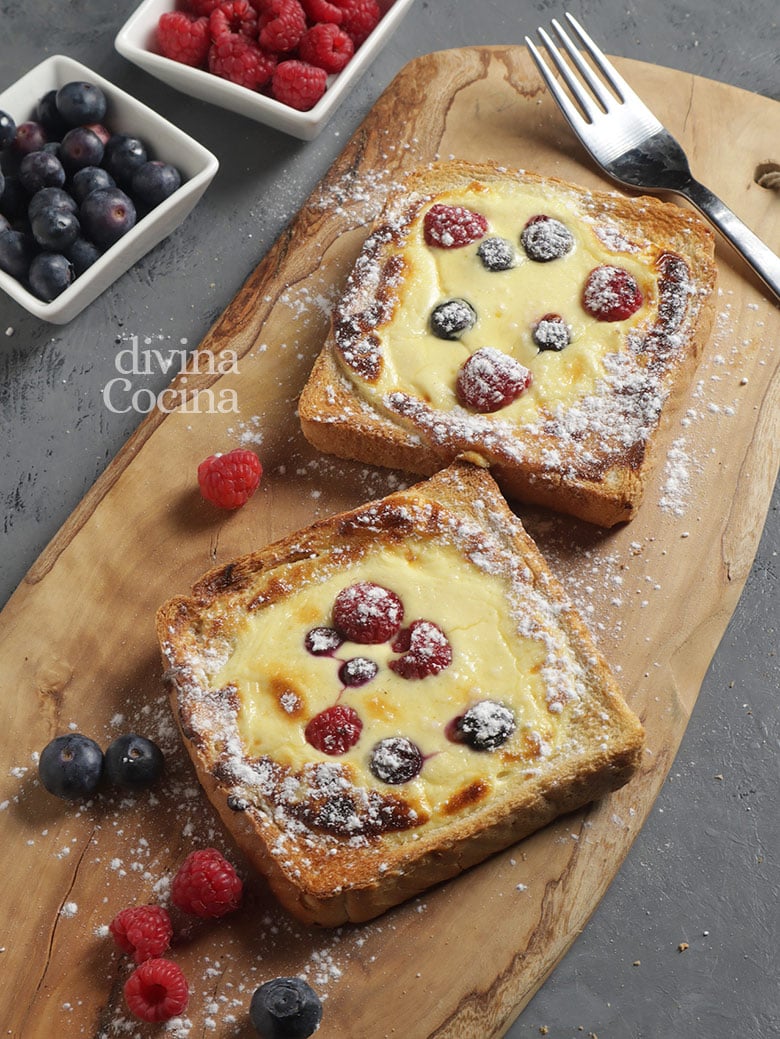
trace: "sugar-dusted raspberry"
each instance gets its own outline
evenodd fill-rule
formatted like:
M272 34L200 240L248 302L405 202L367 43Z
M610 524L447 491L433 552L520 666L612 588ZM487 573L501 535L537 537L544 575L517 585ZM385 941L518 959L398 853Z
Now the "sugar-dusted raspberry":
M352 39L356 49L360 46L377 25L381 17L381 12L377 0L333 0L334 4L341 9L343 16L341 24L344 29Z
M586 280L582 296L583 307L589 314L599 320L610 322L625 320L636 312L643 304L643 296L637 281L625 268L603 265L592 270Z
M532 329L532 339L539 349L543 351L547 350L560 351L570 344L573 332L572 327L559 314L549 313L540 318L534 325Z
M350 36L342 29L333 23L322 22L314 25L303 35L299 47L299 56L302 61L321 68L330 74L337 73L343 69L354 54L354 44Z
M344 15L340 8L328 0L300 0L302 6L311 25L318 23L325 23L340 24L343 20Z
M396 785L405 783L417 776L422 769L424 762L423 754L415 743L406 737L388 737L378 742L372 749L369 765L369 769L376 778L385 783Z
M574 239L570 231L561 221L543 214L539 214L527 220L520 237L521 243L529 259L538 262L547 262L563 257L573 248Z
M342 589L335 598L333 609L333 624L347 639L360 644L380 644L389 640L398 632L403 621L404 611L402 602L394 592L373 582L361 581Z
M488 226L486 218L481 214L461 206L436 203L426 213L424 219L424 236L426 245L443 248L459 248L470 244L482 238L486 232Z
M212 40L217 40L229 33L241 34L253 40L257 37L258 17L256 11L247 0L224 0L212 11L209 17L209 28Z
M298 0L264 0L258 23L258 39L261 46L279 54L289 53L297 47L307 28L306 13Z
M435 675L449 666L452 661L452 649L448 639L439 626L432 622L424 620L416 620L408 627L400 631L391 643L392 650L403 655L389 662L389 668L404 679L422 679L430 675Z
M327 85L327 74L325 70L301 61L290 59L279 63L274 72L271 83L272 96L277 100L299 111L309 111L323 95Z
M209 22L207 17L196 17L182 11L166 12L160 16L156 29L156 41L158 50L163 56L189 66L199 68L205 65L211 41L209 33Z
M483 347L474 352L462 365L456 378L456 394L461 405L482 413L491 413L507 406L520 396L532 383L531 371L507 354L492 347Z
M187 1006L189 991L186 979L180 967L172 961L162 958L152 958L139 965L124 984L124 995L128 1008L134 1016L143 1021L152 1023L167 1021L182 1014Z
M236 449L225 454L215 454L202 461L198 468L198 479L201 495L208 501L224 509L236 509L245 504L254 493L258 486L262 475L262 464L254 452L244 449ZM241 42L239 36L226 37L225 43Z
M311 719L305 729L305 737L309 744L324 753L333 756L342 755L358 742L363 726L361 720L355 709L347 705L337 704L320 712Z
M150 959L160 957L170 946L173 930L169 915L163 907L156 905L141 905L127 908L119 912L109 924L109 930L117 945L124 951L132 954L136 964Z
M175 875L171 887L171 902L183 911L202 918L219 918L235 910L241 902L243 885L234 868L216 848L205 848L190 853Z

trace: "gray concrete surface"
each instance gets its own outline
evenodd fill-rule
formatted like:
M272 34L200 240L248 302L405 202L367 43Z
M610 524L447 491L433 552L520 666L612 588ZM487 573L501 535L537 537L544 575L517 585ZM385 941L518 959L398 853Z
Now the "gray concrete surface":
M116 341L131 334L172 337L196 345L338 154L377 96L409 59L435 49L518 40L564 10L558 3L505 0L418 0L393 40L319 139L307 144L186 98L131 66L113 50L114 35L134 6L134 0L0 1L0 90L50 53L61 52L85 62L195 135L221 158L221 170L204 200L183 226L67 327L44 325L0 295L0 481L4 535L0 557L0 602L5 602L35 559L141 419L137 413L113 414L102 405L101 389L115 373ZM776 492L753 569L736 613L708 673L679 755L650 817L618 876L581 936L507 1034L512 1039L547 1035L553 1039L665 1039L669 1036L766 1039L780 1035L778 931L780 748L777 545L780 532L780 495ZM687 70L780 100L780 33L776 0L740 0L728 6L705 0L579 0L569 6L610 53ZM776 160L780 161L780 141L766 143Z

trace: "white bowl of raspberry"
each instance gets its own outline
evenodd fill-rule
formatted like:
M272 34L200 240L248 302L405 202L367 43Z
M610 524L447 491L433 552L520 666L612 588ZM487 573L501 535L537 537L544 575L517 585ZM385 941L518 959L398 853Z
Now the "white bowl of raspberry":
M217 105L305 141L317 136L345 96L390 37L414 0L178 0L144 0L116 36L115 47L125 58L187 95Z
M52 55L0 93L0 156L2 160L0 195L0 288L34 316L57 325L68 323L142 257L180 225L199 200L219 168L216 157L173 124L84 65L64 55Z

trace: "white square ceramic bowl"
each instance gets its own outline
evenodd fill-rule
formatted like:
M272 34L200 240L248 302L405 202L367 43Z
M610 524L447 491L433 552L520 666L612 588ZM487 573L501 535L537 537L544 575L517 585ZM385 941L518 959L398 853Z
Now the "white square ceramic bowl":
M257 92L230 82L208 72L190 67L162 56L154 50L155 27L162 14L175 9L175 0L145 0L120 30L115 41L116 49L127 59L165 82L189 95L222 107L304 140L315 138L341 102L388 40L415 0L379 0L383 17L341 73L329 77L328 87L324 95L311 110L302 112Z
M43 61L0 94L0 110L7 111L19 123L32 117L37 102L44 94L69 82L79 80L91 82L104 90L108 104L105 123L112 132L133 134L147 145L150 156L171 163L181 171L182 185L177 191L143 218L53 301L46 303L34 296L16 280L0 270L0 288L32 314L51 323L62 324L69 322L121 275L182 223L201 197L218 169L218 161L214 155L189 136L154 111L80 63L62 55L54 55Z

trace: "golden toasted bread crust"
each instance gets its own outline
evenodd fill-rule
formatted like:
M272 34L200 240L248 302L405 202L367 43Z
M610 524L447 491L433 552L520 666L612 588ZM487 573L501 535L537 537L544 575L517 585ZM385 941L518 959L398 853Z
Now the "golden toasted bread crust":
M330 331L298 404L303 435L320 450L343 457L429 476L467 450L478 452L487 462L505 494L520 501L547 506L606 527L633 517L653 464L659 429L669 421L691 380L712 323L715 276L713 235L697 215L654 198L591 192L554 178L482 164L455 162L435 164L416 173L389 200L370 233L334 313ZM543 192L551 214L564 205L568 216L575 212L579 239L598 246L604 260L618 266L639 264L645 280L648 309L640 324L630 323L619 348L606 359L605 370L595 389L575 401L540 412L530 421L474 413L456 402L445 409L404 388L402 371L397 391L372 392L385 361L382 334L403 318L403 284L409 270L407 249L420 236L421 214L439 199L476 186L487 193L507 188ZM491 344L512 353L513 345Z
M624 784L638 766L644 735L585 627L486 469L459 459L428 481L320 523L204 575L189 597L176 597L159 609L157 629L176 718L201 783L235 840L290 912L303 921L327 925L366 920L474 864L568 812ZM560 645L562 657L548 658L542 711L554 732L566 732L545 754L537 746L526 760L506 754L500 785L472 780L446 803L448 815L428 820L401 784L349 782L350 772L336 759L307 747L311 759L297 771L284 762L284 746L259 754L248 751L240 724L241 690L212 680L230 658L249 619L262 628L274 602L285 606L285 623L296 623L286 609L292 596L315 587L325 574L338 572L348 586L352 566L379 551L413 553L417 546L456 552L466 573L500 588L500 610L511 622L518 648L524 636L544 647ZM415 697L426 697L429 679L414 686ZM479 771L484 751L469 751ZM301 733L306 713L290 722Z

